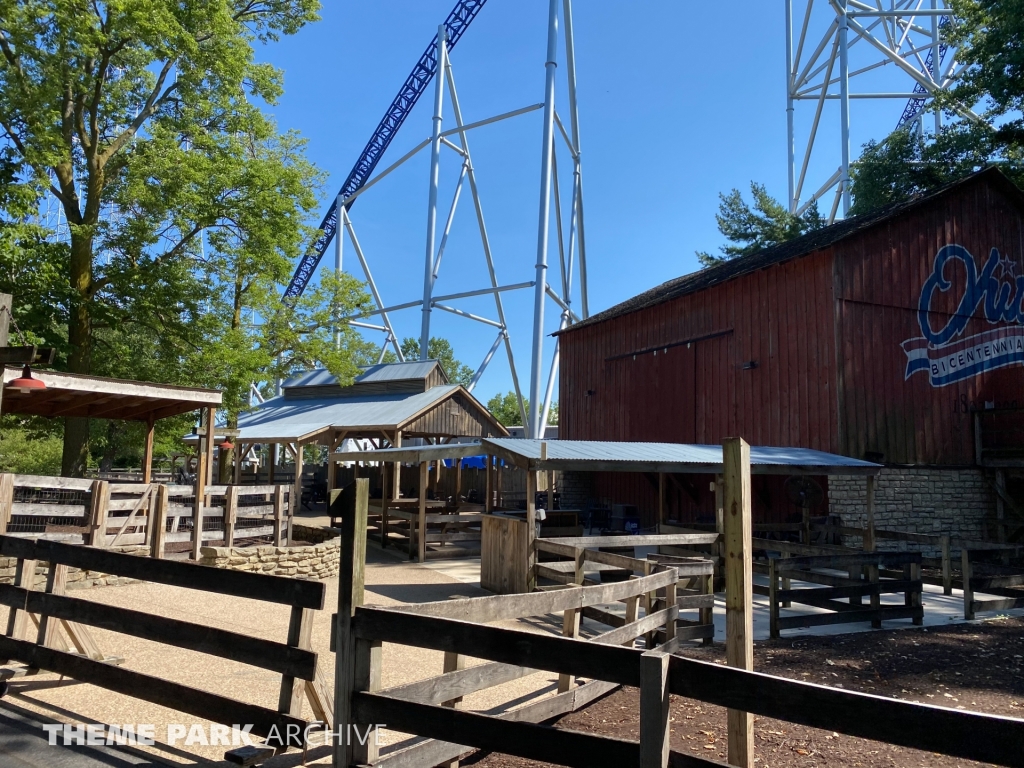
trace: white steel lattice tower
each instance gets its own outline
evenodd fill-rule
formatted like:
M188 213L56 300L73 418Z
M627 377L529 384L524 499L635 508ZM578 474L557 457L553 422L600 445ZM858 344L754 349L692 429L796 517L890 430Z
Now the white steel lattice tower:
M927 120L937 131L941 126L941 112L927 114L936 94L948 89L960 69L955 50L945 38L951 22L950 0L808 0L801 16L794 20L793 0L786 0L788 202L790 211L802 213L816 200L825 200L829 222L841 211L845 216L850 210L851 104L894 103L903 107L902 115L894 111L894 128L914 123L923 133ZM960 113L971 120L977 117L965 107ZM823 178L816 183L808 177L820 174Z

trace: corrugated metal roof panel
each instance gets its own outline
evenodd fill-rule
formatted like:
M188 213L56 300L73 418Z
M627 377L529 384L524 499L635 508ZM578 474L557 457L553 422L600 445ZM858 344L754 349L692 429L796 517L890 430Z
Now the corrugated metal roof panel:
M359 397L292 400L279 397L269 400L254 410L239 417L239 431L238 440L253 441L295 440L332 427L342 428L393 427L443 399L458 389L458 385L441 385L422 393Z
M583 441L548 441L508 438L487 438L476 444L467 444L386 449L362 454L363 459L413 462L491 453L522 459L518 464L529 464L530 468L587 471L644 471L714 473L721 471L723 456L722 446L666 443ZM882 467L873 463L816 450L798 448L751 446L751 468L754 473L861 474L875 474ZM541 461L541 442L546 443L546 461ZM346 456L335 455L340 460L349 460Z
M396 362L363 367L362 373L355 378L354 384L390 381L422 380L427 378L438 364L436 360ZM301 373L285 381L281 387L286 388L337 385L337 377L325 369L317 369Z

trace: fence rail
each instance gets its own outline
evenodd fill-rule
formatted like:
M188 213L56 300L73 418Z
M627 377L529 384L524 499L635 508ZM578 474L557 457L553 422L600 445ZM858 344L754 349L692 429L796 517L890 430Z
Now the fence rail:
M184 542L215 543L232 546L242 539L261 539L279 546L290 539L292 515L290 487L277 485L216 485L205 488L202 508L197 509L194 486L154 483L148 484L26 475L0 474L0 535L87 544L98 547L149 546L153 557L164 557L167 546ZM197 510L201 524L196 525Z
M1024 607L1024 568L980 561L983 555L991 555L995 552L1014 552L1019 555L1024 548L1018 547L1006 547L999 550L977 550L963 549L961 555L961 566L964 595L964 611L965 619L974 619L977 613L1012 609ZM994 596L978 599L976 592Z

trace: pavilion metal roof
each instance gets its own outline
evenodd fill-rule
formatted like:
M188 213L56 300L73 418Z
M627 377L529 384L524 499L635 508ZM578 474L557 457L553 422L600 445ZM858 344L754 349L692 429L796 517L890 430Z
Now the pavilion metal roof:
M439 364L436 360L396 362L361 367L361 373L355 377L354 384L391 381L425 380ZM329 386L338 384L338 378L325 369L315 369L294 376L283 383L282 388L289 388L313 386Z
M50 417L80 416L85 417L146 422L191 412L203 408L220 406L223 397L219 391L206 389L84 375L54 371L33 369L32 376L46 384L46 389L23 393L5 389L2 399L2 412ZM3 371L3 385L21 376L22 368L7 367Z
M718 445L663 443L554 440L550 441L508 438L488 438L472 443L408 447L351 453L334 453L335 461L395 461L406 463L443 459L455 459L488 454L495 455L521 468L531 470L652 472L716 474L723 471L722 447ZM876 475L883 467L873 463L820 451L802 448L751 446L751 473L759 474ZM541 459L543 442L547 459Z

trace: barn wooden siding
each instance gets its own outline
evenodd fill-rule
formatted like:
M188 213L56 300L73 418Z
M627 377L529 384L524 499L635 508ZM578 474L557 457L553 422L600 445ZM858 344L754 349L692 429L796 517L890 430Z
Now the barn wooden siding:
M945 387L933 387L924 371L905 378L907 359L900 343L922 335L916 314L923 284L932 271L936 253L946 244L961 244L970 251L980 272L993 247L1016 264L1016 275L1024 274L1024 221L1017 203L1001 189L980 179L956 188L928 204L883 223L835 246L837 338L841 339L838 359L840 388L839 453L861 458L871 451L889 463L928 465L971 465L974 461L972 410L993 402L1002 405L1024 405L1024 372L1019 366L997 369ZM933 300L932 327L938 329L947 323L964 293L966 275L962 267L945 270L954 287ZM992 329L979 308L964 336Z
M740 435L753 444L799 446L835 452L839 445L831 249L827 249L682 297L565 334L561 338L560 405L560 435L565 439L652 441L718 444L726 437Z
M454 394L402 427L403 435L409 437L482 437L505 436L505 432L498 429L494 424L493 418L472 396L457 390Z

